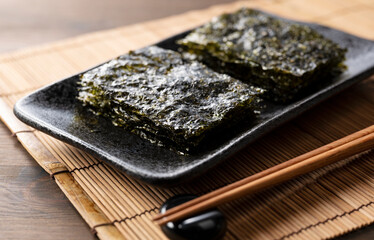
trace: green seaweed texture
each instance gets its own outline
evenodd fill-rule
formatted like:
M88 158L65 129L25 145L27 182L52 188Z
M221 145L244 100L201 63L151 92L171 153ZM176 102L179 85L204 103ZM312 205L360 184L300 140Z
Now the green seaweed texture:
M210 67L217 71L229 74L234 77L266 89L268 98L277 102L286 102L293 99L302 90L314 83L328 79L344 70L344 63L346 50L309 27L304 25L294 24L274 18L257 10L243 8L234 13L221 15L202 26L194 30L184 38L178 41L182 48L195 55Z
M244 119L250 119L254 117L254 112L258 107L259 97L264 91L260 88L251 86L227 75L215 72L197 61L185 61L179 53L154 46L150 46L121 56L85 73L80 76L78 99L94 113L111 119L114 125L127 129L152 142L172 148L182 152L189 152L198 147L200 142L211 132L215 130L229 127Z

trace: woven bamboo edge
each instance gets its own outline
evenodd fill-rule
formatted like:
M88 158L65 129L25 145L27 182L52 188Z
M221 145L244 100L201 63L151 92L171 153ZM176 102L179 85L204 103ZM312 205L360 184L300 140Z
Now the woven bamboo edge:
M18 120L14 115L10 106L6 104L4 100L0 97L0 118L11 131L12 135L16 136L18 140L26 150L47 173L51 176L62 191L89 226L94 234L96 234L101 239L125 239L124 237L99 208L95 204L78 183L67 169L65 165L60 162L49 152L35 135L33 130Z

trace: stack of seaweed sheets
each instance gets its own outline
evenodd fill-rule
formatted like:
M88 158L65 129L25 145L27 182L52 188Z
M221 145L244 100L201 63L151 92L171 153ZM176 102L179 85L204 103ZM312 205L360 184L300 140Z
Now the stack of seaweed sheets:
M233 14L225 14L213 19L212 21L193 31L186 37L178 41L186 50L196 55L209 66L218 71L227 73L241 80L255 84L268 90L267 96L277 102L286 102L295 98L299 92L319 80L341 72L344 68L343 63L346 50L339 47L338 45L307 26L296 24L291 24L286 21L279 20L255 10L244 8Z
M124 55L86 73L81 76L79 99L91 107L96 114L111 118L115 125L126 128L148 140L153 141L160 145L167 145L181 151L189 151L197 147L202 140L211 130L229 126L234 124L245 118L251 118L258 100L257 96L262 93L262 89L248 85L227 75L217 73L197 61L185 62L179 53L154 46L150 46Z
M177 41L181 48L181 53L152 46L128 53L108 62L81 75L79 83L79 94L78 99L94 113L111 119L114 125L124 128L152 142L186 153L198 149L205 138L224 129L230 129L241 122L254 119L260 108L259 103L263 95L275 101L286 102L292 100L303 90L315 83L340 72L344 67L343 63L346 50L308 27L277 20L256 10L242 9L234 13L221 15L205 25L194 30L184 38Z

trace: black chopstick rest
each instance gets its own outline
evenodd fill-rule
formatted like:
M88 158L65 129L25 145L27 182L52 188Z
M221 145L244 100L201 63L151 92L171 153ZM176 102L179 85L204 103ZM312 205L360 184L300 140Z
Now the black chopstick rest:
M177 222L169 222L161 227L164 234L168 237L173 240L197 240L201 239L208 240L219 239L223 237L225 233L227 225L226 220L224 216L221 211L216 208L209 210L202 213ZM169 199L162 205L160 209L160 213L163 213L167 210L181 204L191 200L198 196L192 195L178 195Z

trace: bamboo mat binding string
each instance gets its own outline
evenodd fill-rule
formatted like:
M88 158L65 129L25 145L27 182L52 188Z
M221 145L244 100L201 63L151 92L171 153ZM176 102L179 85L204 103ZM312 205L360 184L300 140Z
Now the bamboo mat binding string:
M91 227L98 232L98 236L103 239L112 239L121 235L131 239L165 239L160 229L151 222L152 217L164 200L176 194L185 193L202 194L284 161L370 125L374 122L374 100L372 95L373 81L371 80L355 87L352 93L348 92L329 101L255 143L200 179L185 185L168 189L157 188L137 182L87 154L39 132L17 134L18 138L26 148L47 171L70 171L54 174L56 181ZM373 152L353 162L346 161L344 166L334 166L307 175L255 196L227 204L221 208L227 216L230 225L226 239L279 239L298 238L319 239L333 237L370 223L374 221L374 207L372 203L374 196L374 165L370 162L374 159ZM252 6L282 15L295 17L304 20L319 20L335 27L345 27L349 21L359 23L360 27L350 30L365 34L371 34L369 17L373 18L374 14L366 14L363 22L359 17L364 11L374 11L373 5L368 10L363 1L352 2L347 0L311 1L283 0L279 1L257 1L241 2L225 5L150 22L80 37L53 45L9 55L0 59L0 98L10 106L23 95L24 88L32 89L82 70L133 48L137 48L199 24L224 11L231 11L243 5ZM81 199L72 199L73 193L66 191L72 185L83 191L87 202L100 210L94 215L87 215L87 205L83 206L76 205ZM15 132L27 129L7 117L4 111L0 111L3 121ZM40 145L43 149L42 155L35 147L36 141L40 141ZM44 68L50 62L54 63L51 69ZM64 185L62 180L69 181L70 185ZM341 21L341 15L347 18ZM45 156L54 161L47 161ZM44 83L35 80L43 79Z

